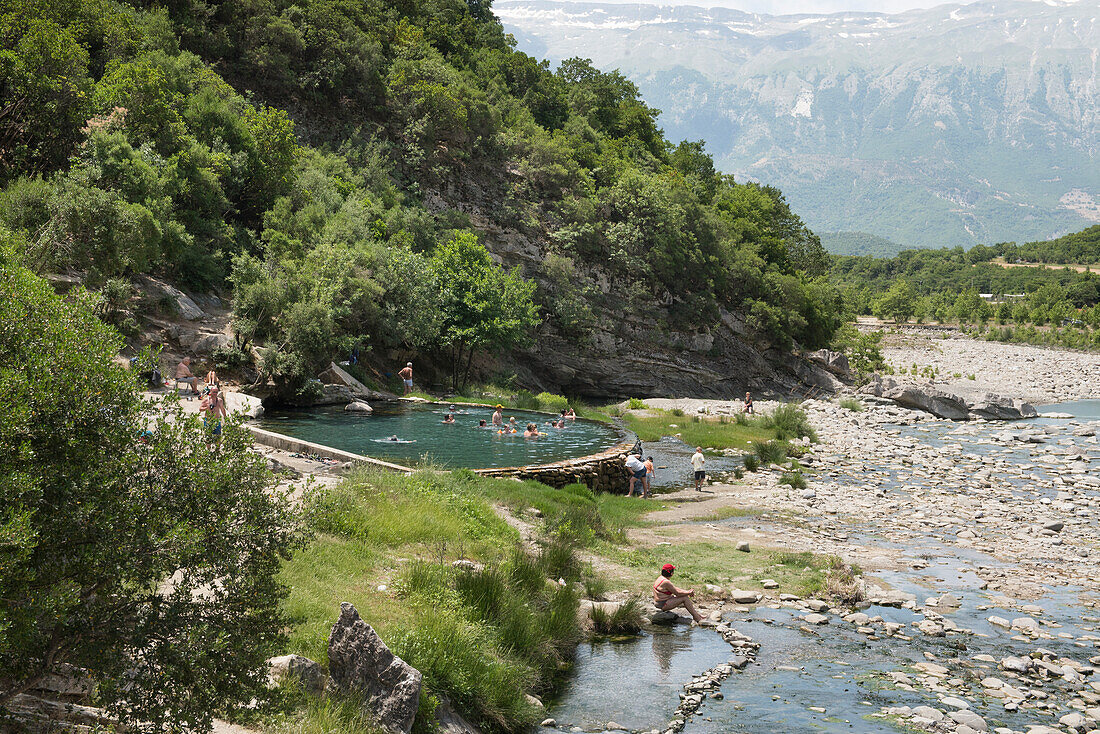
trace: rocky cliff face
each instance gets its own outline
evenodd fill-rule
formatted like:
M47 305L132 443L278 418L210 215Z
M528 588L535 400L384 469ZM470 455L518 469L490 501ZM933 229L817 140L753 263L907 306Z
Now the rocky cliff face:
M592 58L599 68L619 69L638 84L647 102L665 111L660 120L671 139L705 139L721 170L779 186L810 226L816 230L869 232L908 246L946 246L1043 239L1100 221L1100 97L1097 74L1100 33L1095 2L979 2L890 15L871 13L775 16L748 14L733 10L533 0L504 0L493 7L524 49L557 60L576 55Z
M630 308L611 277L597 266L589 266L576 276L594 286L596 326L587 334L566 333L548 320L543 322L530 349L516 354L494 355L495 362L480 364L483 370L501 369L514 372L530 389L599 399L633 397L701 397L731 399L750 391L762 396L789 398L834 391L842 383L820 364L782 349L763 348L748 330L740 314L722 311L720 323L711 328L689 331L666 328L669 313L659 307L640 315ZM540 282L540 293L545 293L547 282L541 266L547 253L543 236L500 225L487 213L492 210L492 198L472 184L462 191L433 192L426 197L426 204L433 209L451 208L463 212L483 235L484 244L498 261Z

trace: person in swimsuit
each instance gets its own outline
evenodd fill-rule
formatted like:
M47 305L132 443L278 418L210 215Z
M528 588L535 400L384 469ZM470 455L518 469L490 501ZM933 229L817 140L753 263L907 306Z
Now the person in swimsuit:
M210 425L212 433L220 442L223 421L227 416L227 411L225 401L218 387L215 385L210 388L209 392L200 405L200 410L204 415L203 419L204 425Z
M572 420L576 419L576 414L573 408L569 408L564 414L565 418Z
M448 413L442 422L444 424L455 424L455 419L453 415Z
M646 468L646 474L643 486L643 497L648 499L651 489L651 485L655 475L655 468L652 455L645 460L644 464Z
M671 563L663 565L659 576L653 586L653 599L655 607L661 611L669 611L675 608L682 606L689 612L696 623L702 622L703 618L696 609L691 597L695 594L693 589L685 590L677 588L670 580L675 568Z
M493 412L491 420L492 425L497 426L503 426L503 417L502 412L503 406L499 404L495 406L494 414Z
M405 395L409 394L413 389L413 367L412 362L408 362L404 368L398 372L399 377L403 380L404 390Z

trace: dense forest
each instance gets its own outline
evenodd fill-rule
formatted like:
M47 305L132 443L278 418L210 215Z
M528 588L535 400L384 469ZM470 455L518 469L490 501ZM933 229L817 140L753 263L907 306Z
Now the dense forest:
M705 331L719 324L723 310L740 312L760 345L823 347L839 324L838 293L826 282L827 254L776 189L718 175L701 142L669 143L631 81L576 58L555 68L517 51L486 3L456 0L410 0L396 3L356 0L259 0L244 5L183 0L167 4L105 0L0 2L0 224L17 238L24 261L37 272L74 271L108 300L120 326L164 305L137 299L129 286L135 275L153 273L188 289L231 293L239 359L248 360L252 346L267 345L261 370L287 391L298 391L328 358L354 350L402 349L468 363L473 350L522 346L539 323L581 343L611 315L659 313L661 328ZM539 245L539 254L518 273L505 272L484 250L486 229L506 230Z
M1085 348L1100 348L1100 277L1088 267L1062 267L1058 264L1100 263L1100 225L1053 240L1017 245L1013 243L939 250L907 250L890 259L834 256L831 272L838 284L846 290L846 302L854 311L900 322L911 319L976 325L978 333L990 339L1031 342Z

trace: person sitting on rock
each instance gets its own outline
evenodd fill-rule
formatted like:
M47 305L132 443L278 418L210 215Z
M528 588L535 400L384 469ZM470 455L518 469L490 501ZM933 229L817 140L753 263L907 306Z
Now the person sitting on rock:
M662 568L659 576L653 586L653 599L655 607L661 611L670 611L675 608L682 606L688 611L696 623L700 623L703 619L697 610L691 598L695 593L693 589L684 590L677 587L670 580L675 568L671 563L666 563Z
M175 371L175 379L177 384L188 384L191 388L191 394L198 396L200 392L197 386L199 382L199 378L192 373L189 367L191 361L191 357L184 357L178 365Z
M746 392L745 396L743 409L742 412L748 414L754 414L753 403L752 398L750 392Z

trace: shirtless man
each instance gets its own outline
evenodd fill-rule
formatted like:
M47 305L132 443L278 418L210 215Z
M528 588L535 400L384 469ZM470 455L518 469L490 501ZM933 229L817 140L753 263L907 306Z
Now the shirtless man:
M495 406L495 411L492 415L491 421L492 425L497 426L503 426L503 417L502 412L503 406L499 404Z
M404 368L398 372L399 377L403 380L404 390L404 396L413 391L413 375L412 362L408 362Z
M191 361L191 357L184 357L175 370L175 379L177 384L181 383L190 385L192 394L198 396L200 392L197 387L200 379L192 373L189 367Z
M682 606L689 612L696 623L702 622L702 617L696 609L691 599L695 593L693 589L685 590L677 588L670 580L675 568L672 564L668 563L662 567L661 574L653 584L653 599L655 607L661 611L669 611L677 607Z

